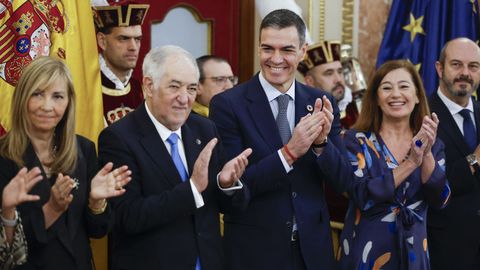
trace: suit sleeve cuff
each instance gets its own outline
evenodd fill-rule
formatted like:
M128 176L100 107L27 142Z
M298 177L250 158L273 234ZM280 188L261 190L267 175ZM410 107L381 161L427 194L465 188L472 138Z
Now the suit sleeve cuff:
M293 169L293 166L290 166L283 155L281 151L281 150L280 148L277 152L284 168L287 174L288 173Z
M220 190L225 194L229 196L230 196L234 195L235 191L243 188L243 183L239 180L241 179L237 179L231 187L226 188L222 188L219 183L219 177L220 173L218 173L216 178L217 180L217 185Z
M204 206L204 201L202 195L198 191L195 186L192 180L191 179L189 180L193 195L195 203L197 209L203 206Z

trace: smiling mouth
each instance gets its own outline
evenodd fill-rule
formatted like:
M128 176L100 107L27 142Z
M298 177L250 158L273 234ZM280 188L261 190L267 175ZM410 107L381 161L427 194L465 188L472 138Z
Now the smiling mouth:
M269 65L266 66L270 67L268 68L275 72L280 72L284 70L285 69L287 68L283 67L276 67Z
M388 105L392 107L396 107L405 105L406 103L407 102L396 101L394 102L389 102Z

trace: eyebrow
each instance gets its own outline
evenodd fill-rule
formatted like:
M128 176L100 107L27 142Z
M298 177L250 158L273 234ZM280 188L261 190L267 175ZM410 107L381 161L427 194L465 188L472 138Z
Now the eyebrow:
M171 83L175 83L180 85L184 85L186 84L182 82L174 79L173 79L169 82ZM190 86L196 86L199 84L197 83L191 83L186 85Z
M293 45L286 45L288 46L284 46L279 49L295 49L297 48ZM261 47L273 48L273 46L271 45L262 43L260 46Z

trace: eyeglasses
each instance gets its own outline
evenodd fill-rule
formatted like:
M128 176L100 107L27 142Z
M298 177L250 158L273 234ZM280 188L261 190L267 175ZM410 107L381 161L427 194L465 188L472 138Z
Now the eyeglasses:
M215 83L217 86L221 86L225 84L227 81L228 80L234 85L236 85L238 82L238 77L236 76L217 76L213 77L209 77L201 78L201 80L206 79L210 79L215 82Z

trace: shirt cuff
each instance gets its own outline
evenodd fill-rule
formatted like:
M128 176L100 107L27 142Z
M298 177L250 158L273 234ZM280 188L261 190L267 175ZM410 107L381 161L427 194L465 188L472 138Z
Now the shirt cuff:
M226 188L222 188L219 183L219 177L220 173L218 173L217 176L217 185L219 189L227 195L230 196L232 196L236 190L239 190L243 188L243 185L239 178L237 179L231 187Z
M194 198L196 206L197 209L203 206L204 206L204 201L202 196L198 191L195 186L192 180L191 179L189 180L191 187Z
M293 166L290 166L283 155L281 151L281 150L280 148L277 152L283 165L287 174L288 173L293 169Z

